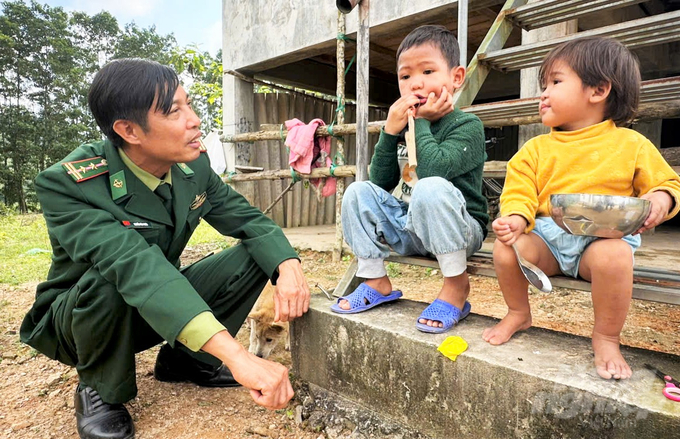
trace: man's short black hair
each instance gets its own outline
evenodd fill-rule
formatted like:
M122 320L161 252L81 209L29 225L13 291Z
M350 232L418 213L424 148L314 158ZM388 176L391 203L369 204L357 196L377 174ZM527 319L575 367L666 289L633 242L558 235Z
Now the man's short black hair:
M408 49L426 44L431 44L439 49L448 64L449 70L460 65L460 51L458 42L453 33L443 26L437 25L423 25L411 31L401 43L397 51L396 57L398 62L400 55Z
M99 127L116 148L122 146L123 140L113 129L114 123L118 120L127 120L140 125L143 130L147 130L147 119L148 111L155 105L154 110L167 115L171 110L175 92L180 84L176 73L171 68L152 61L132 58L114 60L106 64L95 76L88 94L88 103L91 111Z

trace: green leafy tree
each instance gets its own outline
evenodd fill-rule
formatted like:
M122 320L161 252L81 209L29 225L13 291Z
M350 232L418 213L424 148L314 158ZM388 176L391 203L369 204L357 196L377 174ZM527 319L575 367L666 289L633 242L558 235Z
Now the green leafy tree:
M138 27L134 22L125 25L125 27L118 37L114 53L112 58L121 58L136 57L148 59L156 61L162 64L170 64L172 56L173 49L176 45L176 41L173 34L163 36L156 33L155 26L152 26L147 29Z
M202 121L203 129L207 131L222 127L222 97L223 93L222 86L223 68L221 51L213 58L209 52L203 52L193 45L185 48L176 47L169 62L182 78L189 94L193 100L193 106Z
M101 65L114 58L127 57L141 57L167 64L171 61L176 45L174 35L157 35L155 27L141 28L132 22L121 30L115 18L106 11L92 16L80 12L67 13L62 8L43 5L33 0L29 3L15 0L0 2L0 201L23 212L38 208L32 182L37 173L61 159L80 142L102 138L87 107L87 91L94 75Z

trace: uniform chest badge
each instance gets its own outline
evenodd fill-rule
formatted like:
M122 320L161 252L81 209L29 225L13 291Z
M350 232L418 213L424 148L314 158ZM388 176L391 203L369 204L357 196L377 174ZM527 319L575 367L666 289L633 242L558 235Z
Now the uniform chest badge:
M191 204L190 206L190 210L195 210L202 206L205 201L207 197L207 193L205 192L201 194L196 196L194 200Z

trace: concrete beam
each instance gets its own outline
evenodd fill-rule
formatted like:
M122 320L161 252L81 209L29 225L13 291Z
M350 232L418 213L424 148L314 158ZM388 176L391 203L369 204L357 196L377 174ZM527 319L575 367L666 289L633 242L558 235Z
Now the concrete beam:
M316 0L223 0L223 24L225 68L247 72L256 72L323 53L334 53L337 33L337 9L334 1L320 2ZM458 1L444 0L391 0L389 6L373 7L371 11L371 32L389 32L394 29L413 28L430 20L448 14L454 17ZM347 35L356 33L358 26L358 7L347 16ZM472 0L469 7L471 11L502 3L502 0Z
M299 87L309 90L313 90L333 96L336 94L336 66L311 60L302 60L295 63L281 66L257 74L257 79L270 80L277 83ZM369 102L375 105L390 106L399 96L396 74L389 76L376 71L369 79ZM356 100L356 75L353 68L346 76L346 88L345 95L347 99Z
M331 302L320 296L313 296L309 312L292 323L292 342L293 372L299 379L344 398L367 411L433 438L545 438L549 437L648 438L675 437L680 429L680 411L677 403L662 396L663 382L643 367L646 362L671 375L680 376L680 357L624 347L623 354L634 370L633 378L620 382L604 380L596 376L589 339L533 328L516 335L508 344L493 347L481 339L482 329L496 323L495 319L472 314L451 332L439 335L425 334L416 330L414 324L425 304L404 300L359 314L343 315L332 313L329 308ZM449 335L458 335L468 342L469 348L454 362L437 352L437 346ZM411 433L398 437L414 437Z

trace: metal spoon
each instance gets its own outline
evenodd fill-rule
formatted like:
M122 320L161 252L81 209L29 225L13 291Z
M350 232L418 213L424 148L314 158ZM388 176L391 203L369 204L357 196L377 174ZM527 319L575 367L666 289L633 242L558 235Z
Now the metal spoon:
M524 259L520 254L515 244L513 242L512 247L516 254L517 260L522 272L531 285L532 285L541 291L548 293L552 291L552 286L549 279L542 270L541 270L533 264Z

